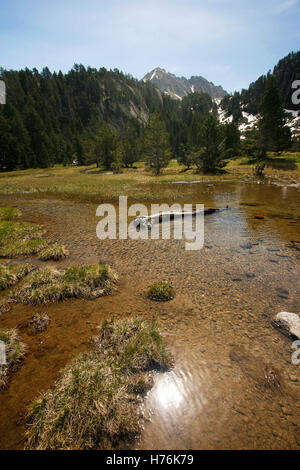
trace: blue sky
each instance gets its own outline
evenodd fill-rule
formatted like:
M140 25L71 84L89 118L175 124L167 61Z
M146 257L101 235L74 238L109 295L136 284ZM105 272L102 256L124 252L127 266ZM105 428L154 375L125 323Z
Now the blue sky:
M157 65L180 76L201 75L230 91L246 87L259 76L273 68L277 61L292 51L300 50L300 0L108 0L0 0L0 66L9 69L31 68L36 67L40 69L47 65L52 70L68 71L75 62L95 67L117 68L140 79Z

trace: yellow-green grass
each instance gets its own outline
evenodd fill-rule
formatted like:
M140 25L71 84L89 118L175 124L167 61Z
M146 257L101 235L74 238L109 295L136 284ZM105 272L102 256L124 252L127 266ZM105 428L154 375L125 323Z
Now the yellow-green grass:
M0 210L0 221L6 220L11 220L17 218L21 216L21 212L19 209L12 207L1 207Z
M121 174L114 174L98 168L94 165L83 167L68 166L70 167L57 166L47 169L47 177L37 177L42 174L42 170L26 170L0 173L0 194L7 195L19 194L26 195L37 195L98 202L102 200L116 200L121 195L127 195L130 199L141 200L167 200L178 199L181 193L177 184L172 188L166 184L161 184L159 188L154 190L153 185L160 183L169 183L181 181L189 182L194 181L200 182L239 179L253 177L253 169L256 163L243 156L227 162L224 172L214 175L207 175L196 173L196 166L188 170L183 166L178 164L176 160L171 160L169 166L163 170L161 175L155 176L146 167L144 162L138 162L135 169L123 169ZM300 179L300 153L282 153L279 157L273 154L269 154L269 158L293 159L296 167L292 170L267 168L265 172L266 176L279 176Z
M26 256L37 253L48 245L48 242L40 237L44 234L45 230L40 225L23 222L8 220L0 221L0 257L5 258L11 258L21 256Z
M33 239L31 240L17 241L8 244L0 248L0 257L5 258L11 258L23 256L27 256L38 253L41 249L45 248L48 244L47 240L41 239Z
M28 275L17 289L12 292L8 301L12 302L31 304L41 304L59 301L69 298L79 298L94 299L109 293L116 281L116 275L107 264L98 264L91 266L74 266L64 270L60 270L50 267L38 269Z
M57 261L66 258L69 254L68 250L62 245L58 244L59 243L55 243L51 245L42 250L39 254L39 259L44 261L53 260Z
M7 221L0 221L0 245L2 246L11 242L20 241L24 241L39 238L44 234L45 230L39 225L25 222Z
M27 263L22 264L6 265L0 262L0 290L3 290L15 284L34 269L34 265Z
M14 371L18 366L25 353L25 346L20 340L16 329L12 329L10 330L0 330L0 341L4 343L5 347L5 354L6 364L0 364L0 389L4 387L7 383L8 378L10 372Z
M143 419L141 408L142 397L151 387L153 383L149 373L155 369L165 371L171 367L171 359L165 348L164 342L155 324L135 319L104 322L100 336L94 339L95 351L82 354L66 367L62 371L53 388L42 395L31 404L29 415L29 426L27 434L27 449L106 449L117 448L120 441L130 441L142 431Z
M151 300L160 301L168 301L173 299L174 297L174 290L172 284L168 282L159 282L151 285L148 290L148 296Z

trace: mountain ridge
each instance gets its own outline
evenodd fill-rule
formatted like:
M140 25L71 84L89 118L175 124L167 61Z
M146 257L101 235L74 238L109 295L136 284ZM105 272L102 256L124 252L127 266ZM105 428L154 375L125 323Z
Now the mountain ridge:
M228 94L221 86L217 86L203 77L194 75L188 79L183 76L179 77L172 73L166 71L164 68L157 67L145 75L142 80L144 82L150 82L164 93L175 99L179 99L180 100L191 93L198 92L204 92L209 94L212 99L221 99Z

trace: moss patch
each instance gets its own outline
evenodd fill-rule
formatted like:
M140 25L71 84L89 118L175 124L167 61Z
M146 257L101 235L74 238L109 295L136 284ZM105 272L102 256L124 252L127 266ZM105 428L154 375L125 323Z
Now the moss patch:
M54 243L54 244L42 250L39 254L39 259L45 261L49 260L53 260L57 261L67 257L69 254L68 250L63 246L57 243Z
M45 393L32 404L30 410L30 425L27 435L27 448L36 449L87 449L96 448L107 449L117 447L119 442L136 437L142 428L141 396L153 385L149 372L155 368L166 370L170 367L171 361L165 349L164 342L155 325L143 321L130 319L103 323L102 333L94 340L95 352L82 354L63 370L53 389Z
M20 287L11 295L11 301L30 304L40 304L50 302L59 301L70 297L93 299L108 294L116 280L116 275L107 264L98 264L91 266L77 266L71 267L65 270L58 270L54 268L48 268L39 269L29 274Z
M6 364L0 364L0 389L6 385L8 378L9 373L17 368L25 352L25 345L19 340L18 333L16 329L12 329L10 330L0 330L0 340L5 344L5 348Z
M163 282L159 282L161 283L156 283L150 286L148 292L148 296L151 300L158 301L168 301L173 299L174 297L174 291L173 287L171 283Z

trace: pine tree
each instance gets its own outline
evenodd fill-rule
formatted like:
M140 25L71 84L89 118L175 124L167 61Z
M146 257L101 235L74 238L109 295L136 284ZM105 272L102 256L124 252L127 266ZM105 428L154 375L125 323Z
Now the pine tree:
M139 154L138 135L135 127L130 123L128 123L125 128L125 130L122 141L122 158L123 162L126 167L132 167L135 162L139 159Z
M234 121L230 123L226 123L223 127L225 141L226 158L231 158L238 155L240 150L240 132L238 127Z
M150 118L145 134L144 143L144 152L148 166L153 169L155 175L159 175L162 169L168 165L170 159L171 153L169 138L166 128L165 124L162 120L159 114L153 114Z
M205 173L215 173L217 169L223 166L222 162L225 156L225 140L222 134L222 130L217 118L211 114L203 121L201 129L201 146L198 150L198 154L195 161L199 170L201 170Z
M121 145L119 135L117 131L107 124L104 124L101 129L96 141L94 152L96 162L98 167L101 165L107 170L111 170L114 163L118 166L120 161L121 155Z
M186 144L183 143L179 145L177 160L179 164L186 166L188 171L193 163L194 158L194 154L190 146Z
M286 120L283 102L275 77L270 74L267 80L265 91L262 98L259 109L261 117L259 123L260 139L262 148L264 152L270 151L279 152L287 148L291 145L291 135L289 129L285 126Z
M3 171L8 171L14 169L16 165L16 163L11 154L12 142L12 135L10 122L2 115L0 115L0 169Z

